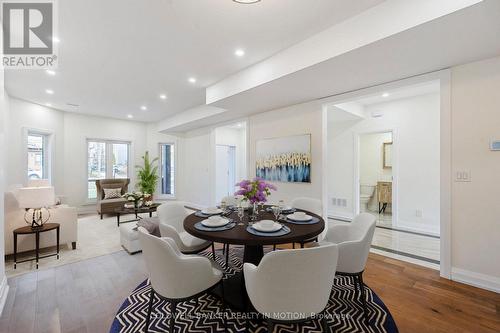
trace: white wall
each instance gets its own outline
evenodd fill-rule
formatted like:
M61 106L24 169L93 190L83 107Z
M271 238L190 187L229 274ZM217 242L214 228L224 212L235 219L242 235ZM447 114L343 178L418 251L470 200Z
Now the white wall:
M365 112L369 115L373 110L384 115L378 119L369 117L363 120L339 123L329 123L328 134L328 197L330 214L350 218L354 213L354 186L355 136L360 133L377 132L389 130L395 130L393 149L398 158L392 162L397 165L398 185L398 227L433 233L439 233L440 214L439 207L439 165L440 153L439 149L440 103L440 94L429 94L375 105L367 107ZM347 207L333 206L331 198L342 198L347 199ZM422 217L417 217L416 210L422 210Z
M6 130L8 126L9 108L9 97L4 88L4 71L0 64L0 315L1 315L7 296L9 288L7 284L7 279L5 275L4 258L4 195L6 184L5 180L6 176L6 163L7 155L5 149L8 143L6 139ZM0 26L0 36L2 35L2 29ZM2 44L1 41L2 37L0 37L0 45Z
M359 149L360 147L359 158L359 170L360 184L365 185L373 186L375 189L372 199L369 203L369 207L372 211L378 209L378 203L376 199L376 186L378 181L392 181L392 168L383 168L383 144L385 143L392 142L392 132L386 132L380 133L365 134L360 136ZM390 211L390 207L388 207L387 211Z
M130 150L129 175L131 182L129 186L130 191L134 189L136 182L136 177L135 166L142 163L141 157L147 149L146 140L146 124L132 121L95 117L63 112L64 120L64 152L62 157L64 161L64 193L67 197L69 205L80 206L87 202L87 139L103 139L110 140L127 141L131 143Z
M82 206L87 204L87 153L86 142L87 138L131 141L131 156L129 173L131 177L132 189L135 183L135 165L141 162L141 157L147 148L147 124L137 122L82 115L64 112L12 98L10 102L10 114L8 135L9 141L7 156L7 184L26 184L25 166L26 161L25 150L23 146L23 128L30 128L47 130L53 133L54 143L52 153L52 181L57 193L66 196L67 203L74 206ZM87 209L93 210L92 206Z
M215 140L217 145L222 145L235 146L236 162L236 181L246 178L246 168L247 170L246 161L246 133L245 126L239 129L235 128L222 127L218 127L215 131Z
M500 152L489 151L488 146L490 139L500 139L500 57L494 58L457 67L452 69L452 175L459 171L471 171L471 182L452 182L452 274L453 278L496 290L500 293L500 206L498 198L500 197Z
M249 152L248 173L250 177L255 177L256 147L257 140L269 138L289 136L303 134L311 134L311 155L312 159L311 170L311 183L291 183L275 182L278 190L272 194L270 200L274 202L282 200L289 203L293 199L297 197L310 197L322 200L323 192L323 182L322 167L323 163L322 140L323 132L322 119L322 109L320 104L316 102L309 102L267 112L255 115L250 117L248 122L249 140Z
M213 190L212 184L213 180L213 169L211 164L215 153L214 138L214 132L209 128L202 129L186 133L183 139L183 157L180 163L178 178L181 183L182 193L179 198L184 201L189 202L196 206L209 206L216 200L212 194Z
M29 128L52 132L52 142L51 153L52 157L51 174L51 180L56 189L57 194L63 194L64 190L64 172L65 168L64 143L64 112L13 98L10 98L10 104L8 134L7 161L7 185L18 184L22 184L26 185L27 178L26 169L27 158L24 138L24 129Z

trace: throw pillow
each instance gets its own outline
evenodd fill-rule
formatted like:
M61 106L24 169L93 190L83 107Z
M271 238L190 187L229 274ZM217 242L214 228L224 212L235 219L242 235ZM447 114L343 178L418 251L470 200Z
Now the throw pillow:
M159 228L159 218L157 217L154 217L150 218L144 218L138 221L137 223L137 227L142 227L146 229L149 233L158 237L162 237L161 236Z
M104 199L109 199L120 198L121 196L121 189L119 188L105 188L103 189L104 193Z

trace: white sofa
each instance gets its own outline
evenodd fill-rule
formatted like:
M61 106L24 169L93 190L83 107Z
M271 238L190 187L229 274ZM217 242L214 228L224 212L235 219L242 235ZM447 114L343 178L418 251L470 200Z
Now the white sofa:
M29 225L24 221L25 210L19 207L17 196L17 191L19 187L13 186L4 195L4 218L5 227L4 225L5 254L11 254L14 252L13 243L13 229ZM58 205L50 209L51 219L47 222L60 223L60 245L71 244L72 248L76 250L76 244L78 239L77 224L77 208L64 205ZM18 237L18 253L35 249L35 240L34 235L23 235ZM50 247L56 245L56 232L46 232L40 234L40 248Z

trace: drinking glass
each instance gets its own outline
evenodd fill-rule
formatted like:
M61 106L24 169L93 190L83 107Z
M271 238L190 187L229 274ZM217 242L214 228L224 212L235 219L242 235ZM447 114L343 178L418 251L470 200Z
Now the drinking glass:
M227 206L225 200L222 200L220 206L221 209L223 213L226 213Z
M281 213L283 210L285 206L284 200L279 200L278 206L280 210L280 217L278 218L283 219L286 217L282 214Z
M281 210L279 206L272 206L272 211L275 217L275 219L278 223L281 214Z
M244 206L243 208L240 204L238 207L237 214L241 222L243 222L244 212Z

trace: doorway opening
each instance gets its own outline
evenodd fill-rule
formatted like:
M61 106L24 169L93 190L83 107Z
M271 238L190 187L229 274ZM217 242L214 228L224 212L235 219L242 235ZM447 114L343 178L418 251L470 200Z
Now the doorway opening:
M377 90L372 90L368 94L334 102L325 106L327 114L328 190L328 214L334 223L345 223L351 221L358 214L363 212L373 214L377 222L372 248L373 252L440 270L440 234L441 212L440 204L441 186L441 164L440 153L441 131L440 123L441 107L440 80L433 80Z
M246 122L239 122L223 126L215 128L215 202L218 203L226 196L232 196L236 190L236 183L246 177L246 140L247 136L246 131Z
M395 184L392 169L392 161L393 131L383 131L385 132L365 133L359 135L359 163L358 167L359 173L359 195L357 198L358 210L360 213L367 212L377 216L377 225L381 226L392 227L393 207L393 189Z

